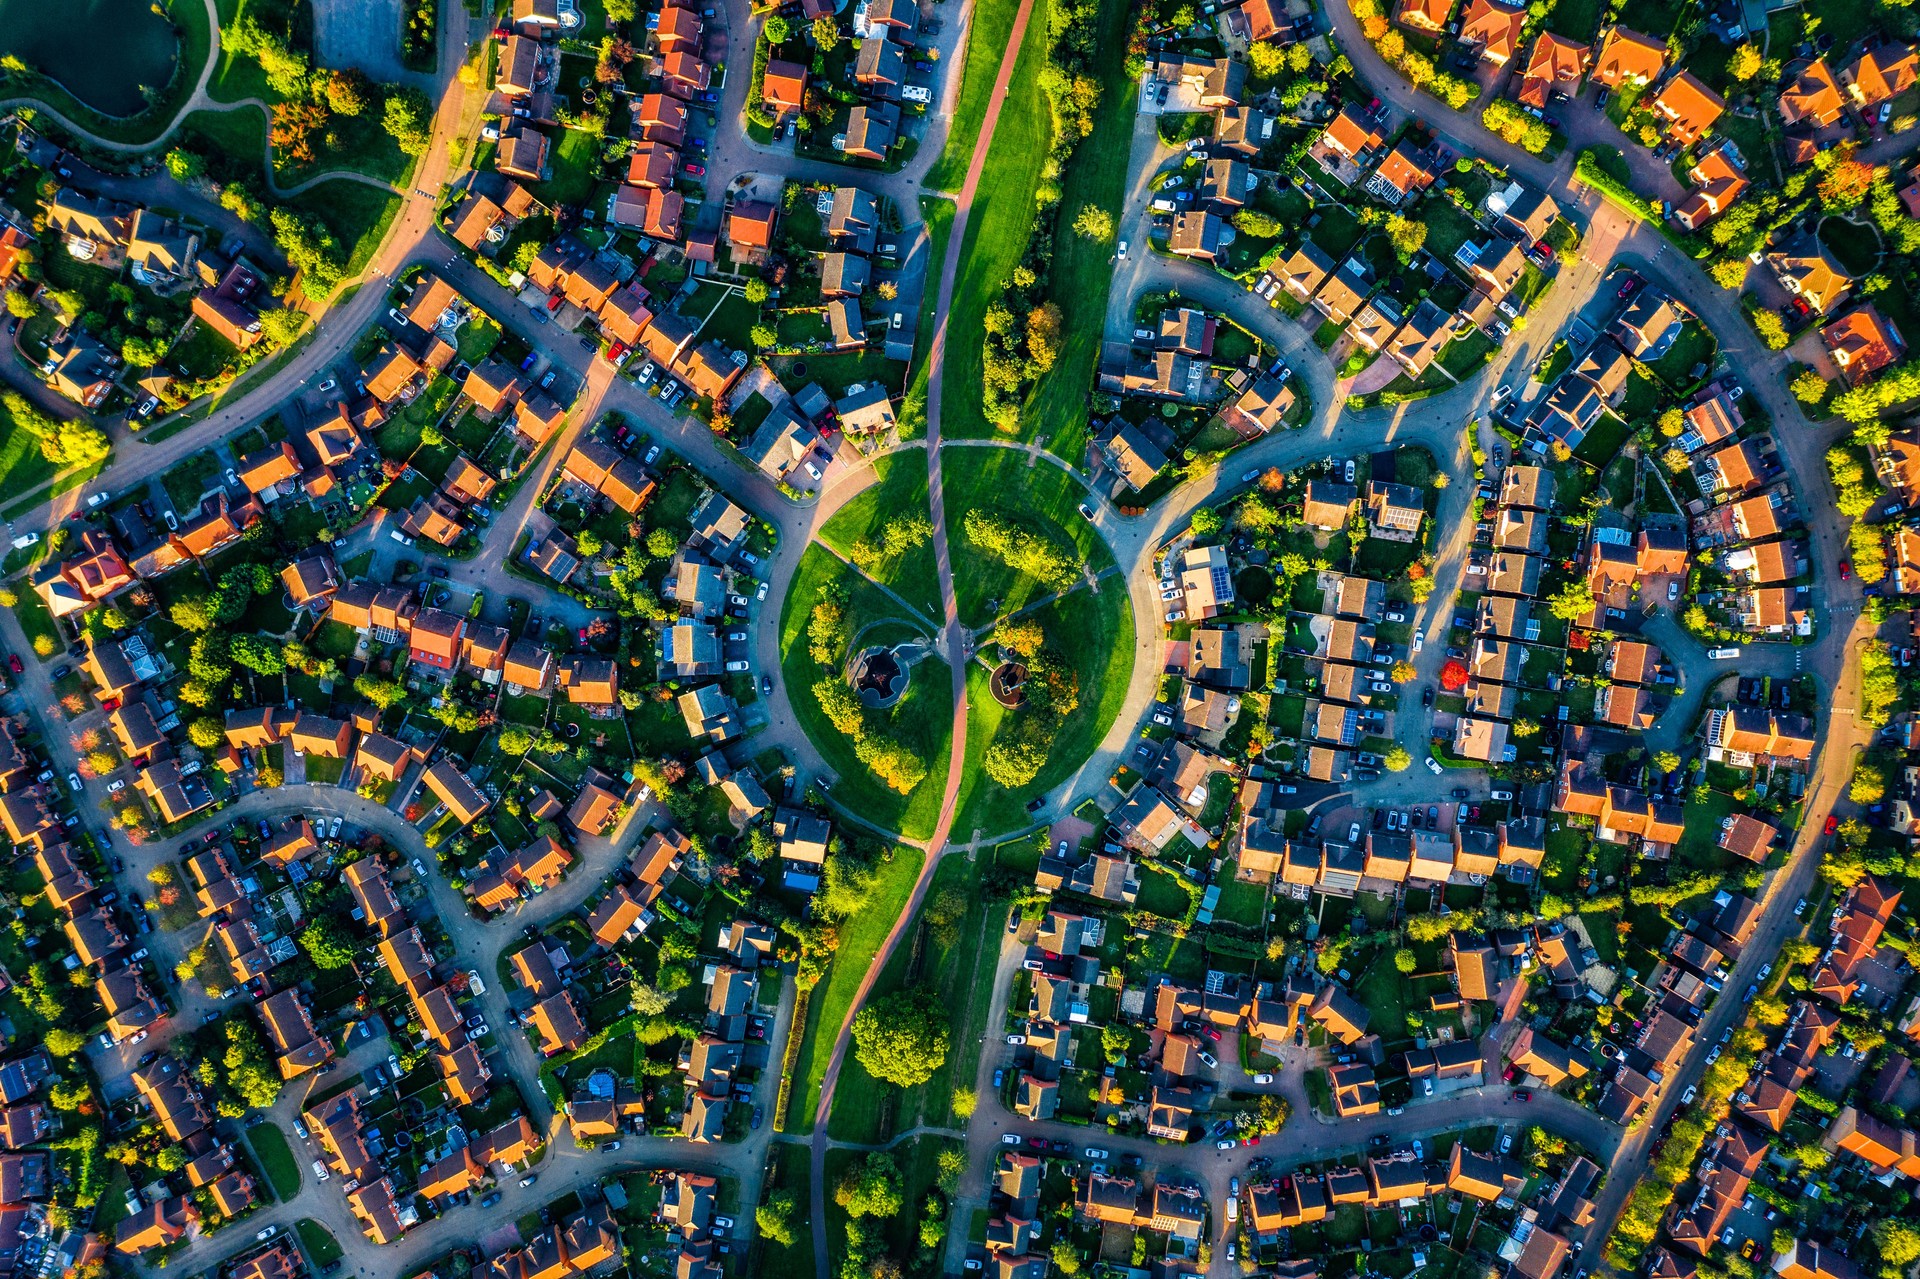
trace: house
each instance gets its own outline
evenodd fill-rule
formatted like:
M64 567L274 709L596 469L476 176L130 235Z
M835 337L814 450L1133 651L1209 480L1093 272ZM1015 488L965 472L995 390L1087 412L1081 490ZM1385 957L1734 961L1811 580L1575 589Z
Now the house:
M547 134L523 126L508 132L502 131L495 158L495 167L500 173L532 182L545 182L550 176L550 141Z
M1211 618L1231 607L1235 601L1234 587L1226 549L1220 546L1189 548L1182 557L1180 579L1188 617L1196 621Z
M900 117L899 108L889 103L863 102L850 111L842 152L851 157L884 162L897 139Z
M1137 427L1123 419L1116 419L1112 434L1101 444L1103 454L1116 475L1136 492L1144 489L1167 465L1166 455Z
M1607 31L1601 42L1599 52L1594 61L1592 76L1594 82L1610 89L1616 89L1623 84L1648 84L1659 78L1664 68L1667 49L1665 42L1619 26L1614 26Z
M1905 353L1905 342L1898 330L1870 301L1854 307L1836 318L1820 330L1820 337L1843 376L1850 384L1857 385L1872 374L1897 362Z
M1650 104L1652 110L1666 122L1666 135L1670 141L1690 145L1702 137L1725 110L1726 102L1689 72L1681 71L1667 80Z
M1911 46L1887 44L1867 48L1851 61L1842 65L1839 72L1840 83L1853 103L1862 109L1875 107L1913 88L1920 73L1920 58Z
M263 338L259 316L251 301L260 292L262 280L250 265L242 261L231 265L216 283L203 289L193 298L192 313L197 319L238 349L246 350Z
M1232 230L1224 220L1207 210L1181 212L1176 214L1168 243L1168 251L1179 256L1213 261L1232 235Z
M728 212L726 223L727 240L735 249L764 250L771 246L777 214L776 206L760 201L736 200Z
M1360 266L1350 259L1327 278L1312 299L1312 305L1334 324L1345 325L1354 313L1361 307L1372 287L1363 274Z
M1429 299L1423 299L1412 315L1388 342L1385 352L1404 369L1408 377L1419 378L1451 338L1451 316Z
M200 236L185 230L178 221L146 209L140 209L134 214L128 237L125 257L137 282L155 288L169 288L186 280L191 275L200 244Z
M1644 361L1658 360L1671 346L1681 330L1680 314L1673 301L1653 289L1642 289L1620 313L1613 324L1612 333L1627 356ZM1620 384L1624 385L1627 365L1620 360ZM1605 394L1608 387L1589 374ZM1590 352L1588 360L1596 358Z
M1415 148L1409 138L1403 137L1368 179L1366 189L1377 198L1391 205L1398 205L1429 187L1435 178L1430 155Z
M899 88L906 83L906 62L903 45L883 35L861 41L854 63L854 81L874 96L890 99L898 96Z
M1366 500L1370 535L1387 540L1406 542L1417 540L1425 513L1423 500L1419 492L1409 486L1390 482L1370 481Z
M1810 229L1801 229L1777 249L1768 251L1764 259L1784 289L1807 304L1814 313L1823 314L1834 308L1849 295L1854 281Z
M1491 0L1469 0L1457 38L1461 44L1475 47L1481 60L1497 67L1504 67L1517 50L1525 25L1527 15L1524 6L1511 6Z
M1693 189L1674 213L1674 219L1688 230L1694 230L1731 207L1748 186L1743 159L1729 140L1704 152L1688 172Z
M1789 73L1780 88L1777 104L1783 123L1790 128L1820 129L1830 126L1840 118L1844 104L1840 89L1832 71L1823 58L1815 58Z
M1586 69L1591 52L1590 48L1544 30L1535 40L1516 95L1521 104L1543 109L1548 105L1552 91L1560 84L1578 80Z
M807 67L782 59L768 59L763 80L763 103L777 118L792 113L797 113L803 108L808 81Z
M1445 32L1452 14L1453 0L1399 0L1394 16L1396 21L1405 26L1432 33Z
M61 394L90 410L98 408L113 390L119 360L89 334L77 328L69 328L64 336L48 344L46 362L41 366L51 386Z
M1350 165L1361 168L1369 164L1378 148L1384 144L1384 138L1374 120L1353 104L1346 104L1321 134L1316 145L1333 153Z

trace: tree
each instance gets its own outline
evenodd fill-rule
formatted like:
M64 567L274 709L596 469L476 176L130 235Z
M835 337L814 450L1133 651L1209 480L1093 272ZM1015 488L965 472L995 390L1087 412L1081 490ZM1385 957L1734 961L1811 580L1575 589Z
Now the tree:
M1383 762L1388 770L1394 772L1404 771L1411 766L1412 758L1409 752L1403 747L1396 744L1384 753Z
M1223 516L1216 510L1209 507L1200 507L1195 510L1190 518L1190 531L1196 539L1217 536L1224 526Z
M604 11L609 26L631 23L637 16L637 0L604 0Z
M1872 1224L1870 1232L1883 1264L1903 1272L1920 1258L1920 1229L1913 1222L1894 1219L1883 1219Z
M405 154L417 157L425 153L430 142L432 113L431 107L424 93L416 89L407 88L390 93L386 101L383 116L384 127Z
M308 292L325 292L339 281L344 256L332 234L314 220L286 206L275 206L269 216L275 241L294 268L307 276Z
M381 710L389 708L407 696L405 688L396 681L379 677L370 673L356 676L353 685L356 692Z
M796 1202L792 1191L776 1190L766 1195L755 1211L755 1221L761 1235L783 1246L790 1246L795 1238L792 1226L792 1218Z
M672 1004L672 995L646 983L636 980L630 985L630 1004L634 1012L644 1016L659 1016L664 1014Z
M325 92L329 109L339 116L359 116L369 106L372 96L372 87L366 76L358 70L334 70L328 76Z
M765 303L770 295L770 288L765 280L758 278L749 280L743 287L743 295L746 301L757 306Z
M1073 230L1085 239L1100 243L1108 242L1114 237L1115 223L1111 212L1092 203L1082 205L1073 222Z
M1397 214L1387 218L1386 231L1399 259L1404 263L1409 262L1424 245L1427 234L1427 227L1424 221L1415 221Z
M869 1002L854 1018L852 1029L856 1060L875 1078L903 1088L915 1086L931 1078L947 1058L951 1035L949 1015L945 1006L930 990L902 990Z
M1871 166L1847 156L1834 163L1819 184L1818 191L1821 200L1829 212L1844 213L1858 207L1867 198L1874 180L1874 171Z
M777 330L774 326L764 323L757 323L749 329L749 342L758 350L764 350L776 347L778 340Z
M978 1099L974 1087L962 1085L954 1089L950 1105L953 1115L963 1120L970 1118L976 1110Z
M1585 580L1581 579L1572 582L1549 598L1550 611L1557 619L1573 622L1593 611L1597 605L1590 586Z
M297 338L307 319L305 313L290 308L274 307L260 313L261 334L276 347L288 346Z
M5 293L5 307L9 314L24 321L34 318L42 312L40 306L24 290L10 290Z
M1390 670L1390 676L1395 683L1405 683L1416 677L1416 670L1410 661L1403 659L1396 662Z
M1874 764L1862 760L1855 764L1850 784L1849 797L1853 802L1861 804L1872 804L1880 802L1885 796L1886 786L1884 772Z
M175 180L184 184L195 180L204 174L206 166L205 159L198 154L183 148L176 147L168 151L165 157L165 165L170 176Z
M208 717L201 717L192 721L188 727L188 736L191 743L202 750L213 750L220 746L225 739L224 729L221 722Z
M110 451L110 443L104 431L85 420L58 420L42 412L17 392L10 390L0 394L0 403L16 425L36 435L45 459L63 467L87 467L104 460Z
M1056 1240L1050 1252L1050 1257L1054 1269L1059 1273L1066 1276L1074 1276L1080 1272L1082 1265L1081 1257L1070 1239L1061 1238Z
M1395 951L1394 958L1394 964L1397 971L1405 975L1411 975L1418 970L1418 961L1414 951L1408 948L1400 948Z
M55 1026L47 1029L43 1042L50 1053L57 1057L70 1057L85 1047L86 1036L80 1032L63 1026Z
M763 31L769 45L777 46L786 43L790 36L790 24L785 17L776 14L768 17L764 22Z
M841 43L843 36L834 17L829 14L823 14L813 20L811 29L815 43L822 53L830 53Z
M285 673L286 663L281 646L257 635L243 635L232 636L228 651L233 662L261 675L272 676Z
M875 1152L848 1166L834 1189L835 1202L855 1219L868 1217L889 1218L898 1215L904 1204L904 1181L897 1163L885 1153Z
M1746 82L1758 75L1762 67L1763 60L1760 50L1750 41L1738 45L1729 58L1726 69L1729 76L1737 82Z
M1285 68L1287 50L1270 41L1257 41L1247 48L1247 58L1250 69L1255 77L1263 80L1274 79Z
M300 933L300 942L315 964L321 969L336 969L350 966L354 956L354 948L351 938L333 915L320 914L313 917L312 922Z
M1825 400L1829 392L1828 383L1811 367L1803 369L1795 376L1790 385L1791 392L1800 402L1810 405L1818 405Z
M1655 754L1652 761L1655 767L1664 773L1672 773L1680 767L1681 761L1677 753L1670 750L1662 750Z

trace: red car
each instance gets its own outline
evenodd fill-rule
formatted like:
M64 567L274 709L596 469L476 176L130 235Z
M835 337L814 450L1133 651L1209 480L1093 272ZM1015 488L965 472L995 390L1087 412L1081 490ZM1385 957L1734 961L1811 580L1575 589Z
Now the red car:
M1824 828L1824 833L1829 836L1833 835L1837 832L1838 820L1837 815L1829 814L1826 820Z
M1531 1101L1531 1092L1526 1090L1518 1090L1513 1095L1515 1100L1523 1103Z
M8 664L11 671L16 674L22 673L24 668L21 658L16 654L8 656Z
M706 171L704 166L696 163L688 162L683 167L683 172L689 176L698 177L703 177Z
M1851 575L1851 567L1850 562L1846 560L1839 561L1839 574L1842 580L1850 579Z

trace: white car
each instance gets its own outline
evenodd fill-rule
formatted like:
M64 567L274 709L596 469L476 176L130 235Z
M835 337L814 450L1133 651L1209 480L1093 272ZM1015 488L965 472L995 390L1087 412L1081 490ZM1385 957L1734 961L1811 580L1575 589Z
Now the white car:
M1238 1202L1237 1198L1231 1198L1227 1201L1226 1208L1226 1217L1229 1223L1236 1222L1238 1217Z
M1431 773L1437 776L1442 775L1443 771L1442 766L1430 754L1425 760L1425 765Z
M1118 243L1116 259L1120 261L1126 260L1128 252L1128 241L1122 240Z
M1691 1104L1694 1100L1697 1094L1697 1085L1689 1085L1683 1092L1680 1100L1682 1105Z
M1088 1147L1084 1150L1083 1157L1089 1160L1104 1160L1110 1158L1110 1152L1104 1149L1093 1147Z
M406 535L396 528L390 531L389 537L396 542L405 547L410 547L414 545L414 539L410 536Z
M1218 1067L1218 1059L1205 1049L1200 1049L1196 1051L1196 1056L1210 1069Z
M317 1158L312 1161L312 1167L317 1179L323 1182L329 1180L331 1175L324 1161Z
M1269 1072L1261 1072L1252 1077L1254 1084L1270 1085L1274 1082L1275 1076Z
M1183 620L1186 615L1184 609L1176 609L1168 611L1165 615L1165 620L1170 623L1177 622Z
M1513 1145L1513 1137L1511 1133L1502 1134L1500 1145L1500 1153L1505 1154L1510 1153Z
M1227 1151L1237 1148L1238 1142L1234 1139L1222 1139L1216 1142L1216 1149L1222 1151Z
M422 860L416 857L411 860L411 867L417 876L425 876L427 872Z
M255 1236L256 1241L266 1241L275 1237L278 1233L278 1227L270 1225L257 1232Z
M811 462L805 464L804 468L810 477L817 481L822 478L822 473L818 466Z
M328 839L338 839L340 835L343 825L343 818L336 816L329 825L328 834Z
M1152 722L1156 725L1164 727L1169 727L1174 723L1171 715L1165 712L1155 712L1152 716Z
M1023 1034L1010 1034L1006 1036L1006 1043L1010 1046L1020 1046L1026 1044L1026 1036Z
M109 783L107 791L111 794L117 793L124 789L126 783L122 780L117 779Z

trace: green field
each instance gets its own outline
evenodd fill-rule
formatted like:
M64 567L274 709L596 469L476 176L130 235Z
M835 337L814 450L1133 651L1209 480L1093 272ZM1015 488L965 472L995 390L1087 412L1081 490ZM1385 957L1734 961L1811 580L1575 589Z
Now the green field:
M343 1257L343 1251L335 1238L323 1225L311 1219L303 1218L296 1223L296 1230L310 1262L317 1268L329 1265Z
M839 509L820 530L818 538L845 558L850 556L854 543L866 536L877 542L883 525L895 515L904 513L929 514L926 455L921 449L883 455L874 462L875 481ZM882 561L869 575L919 610L930 626L937 627L944 617L931 541L896 558Z
M810 1209L811 1147L792 1143L777 1143L772 1147L768 1179L763 1192L763 1201L770 1192L783 1191L792 1194L796 1206L794 1243L784 1246L773 1242L758 1231L754 1231L753 1262L747 1273L764 1276L768 1279L816 1279L811 1232L805 1225Z
M806 637L807 624L821 584L838 581L848 588L850 624L857 644L929 636L929 623L905 617L899 605L820 546L808 546L795 576L781 615L782 676L790 692L790 701L804 731L838 778L833 800L871 823L914 839L931 836L943 795L949 759L952 718L952 680L948 666L932 656L913 667L907 693L889 712L869 711L869 721L917 752L929 767L928 777L907 796L880 784L854 755L852 743L829 724L810 688L827 673L811 659Z
M1057 364L1037 383L1022 414L1020 437L1043 440L1054 454L1073 463L1082 455L1088 436L1087 394L1098 363L1114 263L1114 245L1064 231L1055 238L1048 295L1063 311L1065 322ZM1126 71L1128 6L1112 3L1102 6L1094 61L1102 93L1093 132L1078 143L1062 177L1060 209L1066 222L1085 205L1117 210L1124 204L1137 86Z
M930 927L917 947L912 934L905 937L870 993L869 1000L909 985L933 989L951 1013L952 1049L928 1083L903 1091L877 1080L850 1056L844 1065L836 1089L828 1134L835 1140L877 1144L918 1125L938 1126L952 1122L951 1104L954 1086L971 1085L976 1075L982 1039L994 1010L990 1006L1002 899L984 896L979 879L986 863L955 856L942 861L929 888L917 927L923 927L928 907L949 889L962 895L968 907L943 946Z
M1019 0L984 0L974 8L961 74L962 82L942 156L927 174L924 184L928 190L954 192L963 184L1019 5ZM1030 19L1029 30L1046 25Z
M0 499L10 500L23 496L45 484L54 474L57 467L44 456L39 437L16 422L4 406L0 406Z
M245 1130L256 1159L272 1186L275 1196L283 1202L290 1200L298 1193L302 1179L298 1161L284 1135L271 1121Z
M968 840L976 829L990 835L1026 826L1025 801L1056 786L1078 770L1108 731L1124 701L1134 659L1135 635L1129 598L1120 578L1107 577L1098 595L1084 587L1034 612L1050 641L1072 659L1079 682L1079 704L1061 723L1045 765L1031 783L1016 790L1005 789L984 776L980 763L1007 713L988 690L989 671L978 661L969 667L966 765L953 829L955 839Z
M1087 566L1097 575L1113 565L1112 555L1094 528L1077 514L1076 506L1088 496L1077 480L1062 468L1017 449L974 446L947 447L941 454L946 513L957 609L963 623L978 628L1041 597L1047 592L1038 582L973 551L962 528L968 510L984 508L1075 545ZM1125 594L1123 581L1107 588Z
M1010 274L1024 254L1037 209L1036 191L1047 159L1052 128L1049 105L1037 82L1047 60L1048 16L1036 2L969 215L947 333L941 409L944 437L983 437L997 434L981 413L984 319L988 307L1003 295Z
M866 909L840 927L839 946L824 978L811 994L803 1041L796 1063L785 1132L799 1134L812 1133L819 1090L833 1046L868 968L907 903L924 861L923 851L905 845L896 847L892 860L883 864Z

